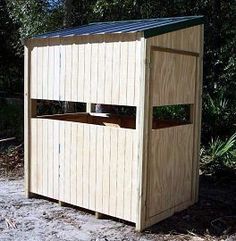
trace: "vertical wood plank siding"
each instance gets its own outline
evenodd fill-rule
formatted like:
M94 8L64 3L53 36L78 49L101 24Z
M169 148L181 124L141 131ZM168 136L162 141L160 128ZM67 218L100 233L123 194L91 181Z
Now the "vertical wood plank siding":
M141 56L140 45L137 34L121 35L116 36L112 35L105 36L101 36L100 39L95 36L77 38L51 39L33 43L34 47L32 51L32 61L31 59L32 69L31 75L32 91L31 98L40 99L97 103L124 105L134 106L138 104L140 73L140 61Z
M119 128L107 127L78 123L44 119L36 119L31 119L32 129L32 143L31 160L32 164L31 187L31 192L56 199L82 207L126 220L136 222L136 188L137 152L137 134L136 130ZM59 185L60 189L58 193Z

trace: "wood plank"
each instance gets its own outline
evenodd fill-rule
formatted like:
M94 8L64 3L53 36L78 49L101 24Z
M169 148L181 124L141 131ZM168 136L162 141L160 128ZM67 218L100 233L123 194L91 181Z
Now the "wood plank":
M85 68L84 75L84 90L83 88L84 94L84 101L87 102L92 102L90 101L91 95L91 45L92 44L89 43L85 44L85 57L84 62L85 60L84 67Z
M57 167L54 167L54 137L55 139L54 132L54 121L52 120L47 120L47 134L48 144L46 148L47 148L47 159L45 160L47 163L47 196L53 198L54 198L54 177L55 173L54 172L56 171Z
M43 121L42 119L38 119L37 121L38 139L37 145L38 155L38 173L37 177L38 183L38 194L43 195Z
M70 101L72 101L76 102L78 99L78 67L79 63L78 62L79 58L78 54L79 48L77 44L76 46L75 42L72 46L72 68L71 85L71 96Z
M120 64L121 62L120 69L120 87L119 94L120 92L119 103L121 105L128 105L127 100L127 92L126 92L128 76L128 55L129 43L126 41L122 40L121 51L121 57Z
M77 204L77 151L78 153L77 148L78 148L77 143L77 130L78 126L77 123L71 123L71 153L70 172L70 191L71 195L70 202L75 205Z
M112 80L112 100L112 104L116 104L120 102L119 97L120 99L120 76L121 54L121 43L120 38L122 37L119 37L118 42L114 42L113 45L113 63Z
M59 177L60 175L59 182L59 201L61 201L65 200L65 164L65 131L66 129L65 122L60 121L59 124L59 133L60 137L59 150L59 170Z
M97 126L96 146L97 152L97 164L96 183L96 209L97 211L102 213L103 211L103 200L102 196L103 192L103 177L104 159L104 150L103 152L104 144L104 128L101 126Z
M43 49L42 47L38 47L37 58L37 99L43 99Z
M70 122L65 122L65 144L64 142L65 148L65 152L64 161L65 165L64 166L64 181L63 186L64 184L64 200L61 200L71 204L71 163L72 165L71 160L72 144L71 146L72 132L71 127L72 123Z
M89 174L90 162L90 153L89 149L90 141L90 134L89 127L88 125L84 125L84 134L83 138L84 143L83 150L83 207L89 209L89 207L90 189L89 191L90 186L89 182L90 178Z
M30 62L31 70L30 82L31 86L31 98L37 98L37 91L38 77L37 79L38 63L38 47L36 46L37 47L33 47L31 51L31 64ZM25 64L24 63L26 69L26 62Z
M103 201L103 213L104 213L108 214L110 209L109 201L110 197L110 165L111 151L110 132L110 128L108 127L103 129L104 133L104 141L103 150L104 156L103 171L102 176L103 174L103 191L102 195Z
M116 217L120 217L120 218L124 217L124 177L125 159L125 153L126 139L125 132L123 129L119 129L118 136L118 157L117 164L118 162L117 169L117 198L116 213Z
M90 125L89 129L90 139L89 147L88 147L90 152L89 156L90 160L89 175L89 192L90 190L89 199L89 208L92 210L96 210L96 193L97 195L96 186L96 180L97 162L97 151L101 151L99 150L97 150L96 145L97 126L95 125Z
M31 61L31 59L30 54L31 50L29 46L24 46L24 174L25 180L24 178L25 184L25 193L26 197L29 197L30 187L30 136L30 112L29 114L30 108L29 109L30 102L30 78L31 72L30 74L31 65L30 67Z
M98 53L99 51L98 62L98 77L99 75L98 84L98 89L99 91L97 93L97 103L105 103L105 80L106 70L105 66L106 58L106 51L105 47L106 43L104 42L100 44L99 45L98 49L99 47Z
M141 51L140 67L141 75L140 73L139 102L137 108L136 128L138 131L138 141L137 146L138 144L137 169L137 201L136 214L137 212L136 219L136 230L141 231L145 228L146 222L146 199L147 173L148 151L148 146L150 123L150 100L149 73L150 75L149 67L150 57L149 44L143 36L141 39L141 44L140 53Z
M55 100L59 100L60 98L60 80L61 68L60 51L60 43L59 40L53 48L54 48L54 71L53 88L53 94L54 92L53 99Z
M68 42L64 41L65 43L64 47L65 49L65 83L64 82L65 99L63 100L67 101L71 101L72 99L72 71L73 73L72 66L72 60L73 62L72 53L72 45L66 43Z
M64 101L65 99L65 89L66 73L66 53L65 49L66 49L64 45L64 41L65 40L61 39L60 50L60 85L59 87L60 91L59 100Z
M106 54L105 59L105 70L106 68L105 75L105 81L104 85L105 97L105 102L108 104L112 103L112 87L113 81L112 77L113 69L113 42L110 42L110 39L106 39L107 43L106 41L105 50Z
M132 218L131 219L132 208L131 203L132 185L132 179L131 181L132 173L132 165L133 155L132 151L133 149L132 144L133 146L133 137L131 132L126 131L126 133L125 140L126 138L125 147L125 156L124 175L123 187L124 191L124 218L127 220L131 220Z
M110 191L109 205L110 209L109 210L109 214L113 216L116 216L117 197L117 171L118 161L117 163L118 155L118 133L119 129L115 128L111 128L110 131L110 141L111 145L110 160L110 179L109 177L110 183Z
M47 46L41 47L42 49L43 54L42 65L42 99L48 99L48 81L49 65L49 47Z
M38 138L37 135L38 131L37 126L37 121L36 123L35 119L31 119L31 154L30 163L31 167L30 174L30 191L34 193L37 193L38 190L37 189L38 183L37 185L38 180L37 178L38 166L37 161L38 163L38 159L37 152L38 154L37 145Z
M77 205L82 206L83 204L83 165L84 147L84 129L82 124L77 124L76 122L77 126L77 164L77 183L76 187L77 191Z
M168 48L156 46L152 46L151 49L154 51L156 51L170 53L183 55L187 55L195 57L199 57L199 53L195 52L194 52L183 50Z
M203 65L204 43L204 25L200 25L200 32L199 36L200 40L199 39L200 45L200 55L198 59L195 61L197 61L196 82L195 102L194 117L194 144L193 165L193 175L192 194L192 202L197 202L198 200L199 184L199 168L200 154L201 132L201 122L202 110L201 112L202 106L202 93L203 71Z
M55 52L56 46L54 46L54 42L51 40L49 40L48 53L48 62L47 60L48 67L47 65L48 71L48 79L46 83L48 86L48 88L47 99L52 100L54 99L54 90L55 72Z
M55 121L54 119L53 124L53 168L53 195L55 199L59 199L59 165L60 159L59 161L60 155L59 145L60 143L60 126L59 121Z
M85 69L85 45L83 44L78 44L79 51L78 52L78 75L77 79L78 85L78 89L77 93L78 93L77 101L84 101L84 87Z
M91 70L91 76L90 91L91 93L90 102L95 103L97 103L97 92L99 91L98 86L98 78L99 80L98 71L98 62L99 54L98 50L99 48L97 43L93 43L92 45L91 43L91 62L90 66Z
M42 194L46 196L48 196L48 121L46 120L42 120Z
M133 42L129 42L128 53L128 57L127 74L126 92L127 98L127 103L134 105L135 85L135 79L136 61L136 41L131 41Z

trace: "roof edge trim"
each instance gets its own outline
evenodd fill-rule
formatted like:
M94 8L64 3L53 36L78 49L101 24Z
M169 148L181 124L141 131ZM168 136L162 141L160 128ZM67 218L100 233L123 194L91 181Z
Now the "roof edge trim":
M166 26L160 26L145 30L144 31L144 37L147 38L153 37L156 36L170 32L176 31L182 29L195 26L198 25L204 24L204 18L202 15L201 17L193 18L194 19L183 20L176 23L173 23Z

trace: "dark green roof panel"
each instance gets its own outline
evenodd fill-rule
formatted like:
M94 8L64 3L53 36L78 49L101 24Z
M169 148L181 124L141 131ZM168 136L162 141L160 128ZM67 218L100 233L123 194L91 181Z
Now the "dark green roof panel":
M123 21L99 22L92 23L78 27L60 30L48 33L37 35L32 38L43 38L66 37L74 36L91 35L112 33L126 33L143 32L146 38L177 30L201 24L204 22L203 16L188 16L184 17L160 18L150 19L146 19Z

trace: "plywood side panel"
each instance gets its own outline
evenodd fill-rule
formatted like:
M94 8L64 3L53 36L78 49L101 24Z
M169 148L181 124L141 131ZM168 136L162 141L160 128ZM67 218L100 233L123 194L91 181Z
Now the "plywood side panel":
M81 42L77 37L72 37L67 39L63 38L56 40L52 39L47 41L42 44L36 42L34 49L32 61L32 98L67 101L72 101L107 104L126 105L134 106L138 104L139 94L140 68L140 64L141 54L139 40L139 34L127 35L122 34L117 36L111 35L100 36L100 40L93 36L85 36Z
M200 44L200 32L201 26L199 25L200 26L196 26L188 28L187 28L172 32L149 38L148 39L149 43L150 41L150 46L155 46L167 48L175 49L193 52L198 53L200 53L201 49Z
M182 203L191 201L191 192L192 170L193 133L193 125L186 125L182 126L167 128L156 130L152 130L151 137L151 151L150 162L148 165L149 174L148 183L148 218L151 218L169 209L173 209Z
M188 55L157 51L153 50L152 53L151 68L152 66L152 75L153 97L153 106L169 105L178 104L189 104L194 103L195 97L195 91L196 69L196 57Z

